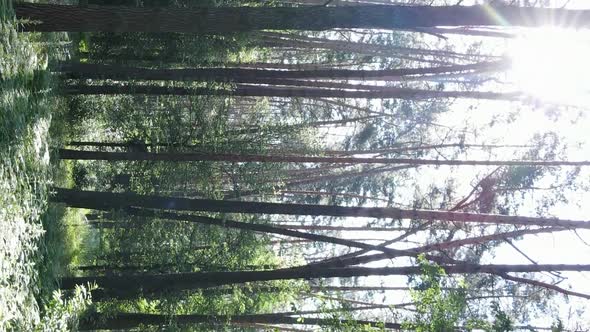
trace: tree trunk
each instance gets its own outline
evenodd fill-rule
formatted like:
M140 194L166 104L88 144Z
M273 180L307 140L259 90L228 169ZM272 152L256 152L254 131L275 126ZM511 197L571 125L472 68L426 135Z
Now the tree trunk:
M510 64L506 61L493 61L473 64L418 68L410 68L375 70L328 69L306 70L247 69L241 68L193 68L171 69L156 69L99 64L66 62L60 64L54 69L60 72L67 73L70 78L90 79L149 80L198 81L212 81L252 83L264 83L262 79L336 79L357 80L380 79L389 80L390 78L399 79L405 76L474 71L497 71L509 69Z
M350 90L293 86L239 85L233 89L216 89L147 85L126 84L122 85L68 85L63 90L63 94L74 95L184 95L194 96L198 95L231 96L272 97L333 98L350 98L383 99L393 98L407 100L422 100L436 98L460 98L484 100L520 100L525 96L520 92L506 92L502 93L485 91L442 91L392 87L378 86L363 86L363 90Z
M354 194L338 192L311 191L297 190L280 190L276 195L296 195L317 196L321 196L338 197L338 196L346 198L353 198L353 199L374 201L389 202L389 200L383 198Z
M532 234L546 233L564 231L568 228L550 227L530 230L525 229L511 232L500 233L476 237L467 238L459 240L444 242L412 248L415 252L428 252L449 249L469 245L481 244L492 241L499 241L525 235ZM361 251L355 252L315 263L313 264L328 267L343 267L370 263L389 258L386 254L382 253L362 256L358 255L367 251L362 249Z
M48 4L18 3L14 5L17 19L24 20L22 27L24 31L117 32L168 32L213 34L250 31L267 29L274 30L323 30L339 28L394 29L446 26L521 26L534 27L566 22L569 28L586 28L590 21L590 11L507 6L387 6L373 5L349 7L271 7L181 8L151 8L92 6L84 7Z
M429 28L413 29L408 31L419 32L435 34L456 34L468 36L475 36L488 37L501 38L512 39L518 37L515 33L500 31L487 30L468 28L463 27L459 28Z
M325 126L333 126L344 125L350 123L359 122L363 122L367 120L372 120L377 119L383 117L380 115L369 115L371 116L366 116L354 118L347 118L336 120L323 121L307 122L295 124L275 125L259 127L261 126L255 126L243 128L233 129L227 130L233 134L257 134L263 131L267 132L278 131L287 131L308 128L320 127Z
M337 244L355 248L360 248L369 251L373 250L385 253L389 258L393 258L401 256L415 256L421 252L394 249L379 245L374 245L366 243L324 235L302 232L289 229L285 227L278 227L262 224L250 223L200 216L166 212L158 212L151 210L128 208L127 211L130 215L146 218L161 218L170 220L185 221L223 227L239 229L270 234L275 234L306 239L314 241ZM424 256L433 261L442 263L449 261L429 254Z
M532 160L450 160L428 159L394 158L367 158L345 157L326 157L291 155L269 155L235 154L192 153L161 153L139 152L115 152L87 151L64 149L59 149L60 159L67 160L97 160L120 161L173 161L177 162L186 161L214 161L237 162L276 162L354 164L405 164L409 165L462 166L542 166L546 167L559 166L590 166L590 161L554 161Z
M300 230L330 231L353 231L357 232L359 231L382 232L387 232L402 231L407 230L407 228L385 227L380 227L366 226L362 227L344 226L334 226L312 225L301 225L273 224L273 226L278 227L289 229Z
M143 274L115 276L70 277L61 279L61 289L71 289L78 285L89 283L97 283L105 293L116 294L120 293L125 294L135 293L136 294L199 289L222 285L251 282L279 280L327 278L343 278L369 276L413 275L423 273L421 266L412 266L373 268L361 267L332 268L311 267L305 266L303 267L261 271L203 272L177 273L151 275ZM590 271L590 265L568 265L564 264L550 265L486 265L462 264L460 265L447 265L439 266L448 274L464 274L479 273L502 274L514 272L574 271Z
M208 324L217 326L229 323L242 323L300 325L332 326L339 323L344 324L357 324L360 326L366 325L376 327L382 326L389 329L397 329L401 328L401 324L384 322L361 320L336 320L328 318L318 318L306 317L303 319L287 315L296 313L254 314L250 315L223 316L207 315L176 315L172 316L157 314L129 313L119 313L102 320L98 313L83 322L80 327L80 330L111 330L134 329L142 325L153 325L164 326L173 322L180 325L197 324Z
M437 220L446 221L488 223L520 225L530 225L590 229L590 221L549 218L510 216L489 214L426 210L413 210L394 208L360 207L351 207L305 204L292 204L218 200L179 198L150 195L140 195L132 193L117 193L71 190L72 189L55 188L56 193L50 197L51 201L64 203L71 207L85 208L102 210L123 209L130 207L138 207L155 209L219 212L226 213L251 213L297 215L348 217Z
M254 36L259 36L264 40L283 42L287 45L299 47L316 48L326 49L343 52L351 52L361 54L369 53L369 55L394 56L396 54L419 55L442 58L453 58L466 60L466 59L479 57L488 58L493 58L498 56L489 56L477 54L469 54L443 50L414 48L391 45L387 45L371 43L346 41L342 40L322 38L315 38L304 35L273 32L259 32Z
M343 292L359 292L382 291L386 291L390 290L397 291L408 291L412 289L412 287L402 287L380 286L310 286L310 290L316 292L328 291Z
M240 84L233 89L222 89L182 87L147 85L126 84L124 85L68 85L63 90L63 94L74 95L122 95L126 94L137 95L199 95L232 96L275 97L334 98L351 98L384 99L393 98L407 100L421 100L437 98L459 98L483 100L505 100L514 101L522 99L524 95L520 92L459 91L442 91L392 87L372 86L370 90L349 90L322 88L290 87L284 87Z
M494 149L499 148L532 148L532 145L502 145L480 144L451 143L449 144L442 144L426 145L426 144L414 146L404 146L370 150L331 150L321 151L322 154L327 155L349 155L376 154L382 155L385 154L396 153L410 151L428 150L432 149L453 148L465 149L466 148Z

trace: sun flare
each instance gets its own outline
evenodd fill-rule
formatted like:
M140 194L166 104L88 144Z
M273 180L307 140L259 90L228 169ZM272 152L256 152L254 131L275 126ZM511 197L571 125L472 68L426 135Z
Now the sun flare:
M511 76L516 88L544 101L576 105L589 105L590 97L590 39L587 33L555 28L546 28L527 31L512 42L509 48L509 55L513 64Z

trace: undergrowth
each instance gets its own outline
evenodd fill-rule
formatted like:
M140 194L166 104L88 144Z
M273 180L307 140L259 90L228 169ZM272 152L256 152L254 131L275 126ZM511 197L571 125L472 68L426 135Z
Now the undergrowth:
M69 225L79 222L81 216L60 206L48 206L47 201L50 188L56 182L67 182L70 175L66 165L59 167L52 167L50 131L56 134L55 139L67 134L59 124L60 111L63 101L54 94L53 83L48 70L48 54L56 54L51 48L63 42L55 40L66 35L45 35L30 33L18 33L9 2L5 0L0 0L0 330L45 331L66 330L76 324L72 321L90 301L86 289L82 288L66 297L56 291L58 278L66 272L68 267L79 252L80 236L72 232Z

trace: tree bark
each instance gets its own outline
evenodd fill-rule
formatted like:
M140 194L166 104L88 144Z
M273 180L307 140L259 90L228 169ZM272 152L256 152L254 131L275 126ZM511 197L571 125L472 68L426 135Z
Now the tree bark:
M590 23L590 11L507 6L389 6L373 5L349 7L253 7L199 8L151 8L92 6L85 7L49 4L17 3L14 7L18 20L29 20L21 26L25 31L116 32L167 32L213 34L250 31L266 29L275 30L324 30L338 28L393 29L404 28L418 28L444 26L523 26L532 27L563 23L572 28L586 28Z
M525 96L520 92L461 91L445 91L390 87L375 86L368 90L348 90L323 88L285 87L241 84L232 89L217 89L146 85L126 84L124 85L69 85L63 88L63 94L74 95L121 95L125 94L138 95L203 95L228 96L275 97L334 98L351 98L384 99L393 98L407 100L421 100L437 98L460 98L482 100L502 100L515 101L520 100Z
M404 146L370 150L331 150L321 151L322 154L327 155L348 155L377 154L381 155L386 154L413 151L448 148L457 148L461 149L472 148L490 149L503 148L532 148L532 145L504 145L482 144L451 143L449 144L437 144L429 145L425 144L412 146Z
M492 61L472 64L432 67L373 70L332 69L298 70L251 69L239 68L193 68L171 69L156 69L115 65L84 63L64 62L58 65L54 70L65 73L71 78L90 79L115 79L124 80L128 79L145 80L203 81L237 82L248 83L259 83L263 79L335 79L358 80L398 78L408 76L473 71L498 71L508 69L511 64L507 61Z
M146 218L161 218L171 220L185 221L223 227L246 230L270 234L276 234L315 241L342 245L355 248L360 248L369 251L373 250L385 253L389 258L393 258L403 256L415 256L421 252L415 251L399 250L380 245L374 245L366 243L324 235L297 231L289 229L286 227L277 227L268 225L235 221L231 220L184 214L165 212L158 212L151 210L128 208L127 211L130 215ZM425 257L438 263L444 263L450 261L439 257L426 254Z
M392 158L327 157L292 155L269 155L235 154L191 153L161 153L139 152L118 152L86 151L66 149L59 149L60 159L67 160L96 160L119 161L173 161L177 162L186 161L214 161L237 162L276 162L354 164L400 164L415 165L456 166L542 166L546 167L559 166L590 166L590 161L555 161L533 160L451 160L429 159Z
M461 28L433 28L426 28L410 31L417 32L429 33L438 34L456 34L468 36L474 36L489 37L511 39L518 37L516 34L508 32L477 29L461 27Z
M568 230L566 228L552 227L543 228L530 230L521 230L468 238L458 240L439 243L412 248L416 252L429 252L438 250L442 250L460 247L462 246L480 244L492 241L502 240L530 234L534 234L556 232ZM362 256L358 256L356 252L336 257L335 257L325 261L321 261L313 264L330 267L343 267L370 263L388 258L387 255L382 253ZM364 250L359 251L362 253L367 252Z
M434 220L462 222L493 223L499 224L528 225L590 229L590 221L534 217L527 217L459 212L424 210L412 210L395 208L359 207L351 207L307 204L292 204L218 200L179 198L150 195L140 195L132 193L116 193L89 191L55 188L55 194L51 196L50 201L64 203L71 207L85 208L102 210L123 209L130 207L139 207L151 209L157 209L237 213L255 213L293 215L330 216L341 217L357 217Z
M252 315L221 316L209 315L176 315L172 316L157 314L129 313L118 313L103 320L101 319L100 315L95 314L92 319L88 319L81 324L80 330L110 330L133 329L143 325L168 325L171 321L180 325L195 324L209 324L218 326L227 323L242 323L304 325L331 326L339 323L344 324L351 324L366 325L375 327L382 326L389 329L398 329L402 326L396 323L360 320L338 320L323 318L306 317L303 319L287 315L297 313L252 314Z
M77 285L89 283L96 283L107 292L116 293L120 292L126 294L133 292L138 294L185 290L206 288L215 286L251 282L280 280L327 278L342 278L368 276L412 275L422 273L422 267L418 266L387 267L379 268L355 267L337 268L305 267L260 271L205 272L194 272L150 275L142 274L119 276L105 276L75 277L61 278L61 289L72 289ZM590 271L590 265L569 265L565 264L545 265L541 264L535 265L485 265L463 264L461 265L447 265L439 266L448 274L466 274L479 273L502 274L514 272L574 271Z
M404 47L400 46L361 42L356 42L333 39L321 38L317 38L304 35L273 32L259 32L254 36L260 36L262 40L276 41L288 45L298 47L327 49L335 51L356 53L361 54L369 53L369 55L394 56L396 54L418 55L442 58L453 58L465 60L471 58L496 58L499 56L460 53L446 50L430 49Z
M273 226L289 229L300 230L330 231L353 231L358 232L358 231L381 232L390 232L407 230L407 228L383 227L363 226L365 227L341 226L335 226L313 225L305 225L277 224L273 224Z

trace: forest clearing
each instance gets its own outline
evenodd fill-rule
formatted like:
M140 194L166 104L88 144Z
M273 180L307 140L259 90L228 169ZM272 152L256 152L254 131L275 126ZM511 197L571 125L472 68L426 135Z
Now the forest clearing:
M102 0L19 2L0 0L0 331L421 331L590 331L590 208L585 204L590 198L590 2L582 0L247 0Z

